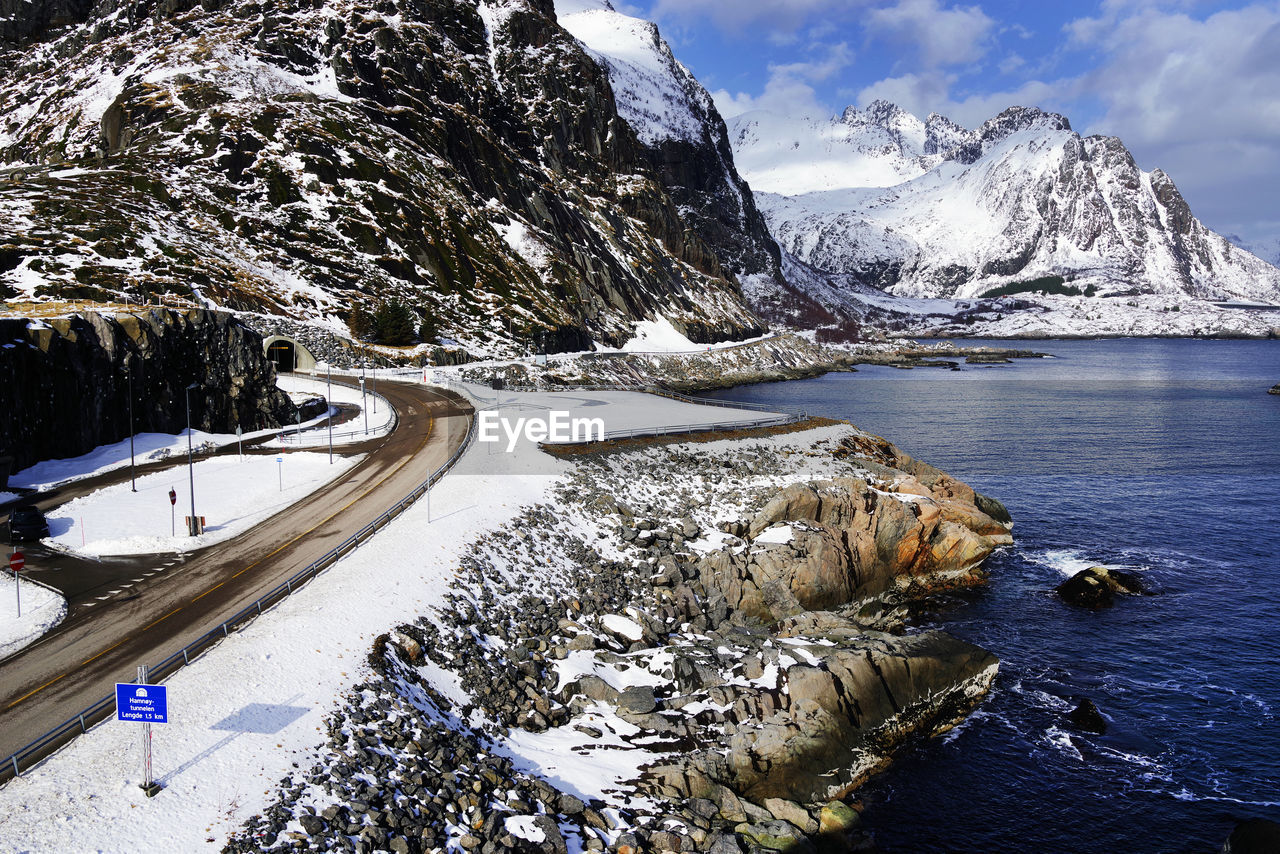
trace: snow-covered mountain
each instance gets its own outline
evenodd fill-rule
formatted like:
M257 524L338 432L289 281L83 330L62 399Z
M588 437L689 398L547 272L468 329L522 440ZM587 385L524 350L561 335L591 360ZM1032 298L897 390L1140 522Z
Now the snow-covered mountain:
M1062 286L1101 296L1149 294L1204 300L1280 301L1280 270L1213 233L1195 218L1170 177L1160 170L1142 171L1118 138L1078 135L1065 117L1033 108L1013 107L971 131L935 114L923 120L879 100L864 110L850 109L831 121L798 120L758 111L734 118L730 133L739 167L757 194L757 201L781 247L811 267L910 298L974 298L1000 287L1014 291L1046 277L1064 277Z
M250 0L0 0L0 301L150 299L169 294L200 304L341 325L350 312L395 300L407 305L423 327L478 353L516 338L561 348L627 341L640 321L664 318L695 341L758 335L764 326L742 299L737 274L777 271L777 251L734 171L722 124L699 86L664 69L660 85L678 85L694 112L671 115L669 133L655 134L663 108L617 97L601 60L558 25L552 0L412 0L255 3ZM640 26L633 34L674 63L654 32ZM593 12L570 16L586 28Z

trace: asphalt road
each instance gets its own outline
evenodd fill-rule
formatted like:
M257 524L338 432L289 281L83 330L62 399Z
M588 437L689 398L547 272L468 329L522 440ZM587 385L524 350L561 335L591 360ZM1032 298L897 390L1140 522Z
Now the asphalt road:
M365 450L367 457L340 479L234 539L184 556L147 556L130 561L76 562L93 566L49 573L81 572L81 581L54 585L73 588L68 617L58 628L0 664L0 758L21 748L113 691L114 682L133 682L138 664L154 664L194 641L364 527L427 478L465 439L471 408L454 396L421 386L388 382L378 390L397 409L400 424L391 435L345 451ZM118 586L126 576L132 586L105 600L96 599L102 583Z
M75 617L81 610L97 607L107 600L136 597L138 584L187 560L187 554L136 555L90 559L51 548L38 541L17 542L8 541L8 551L21 551L27 560L23 575L59 590L68 602L68 616ZM105 473L73 481L43 492L26 495L8 505L5 514L20 504L33 504L46 513L76 498L94 493L106 487L127 482L132 478L128 469L117 469ZM143 462L135 466L136 477L163 470L174 470L185 478L185 454L176 454L171 458L157 462ZM335 448L335 454L344 456L371 452L383 442L379 439ZM278 455L281 449L256 447L274 436L243 442L244 454ZM335 427L353 420L359 413L359 407L340 405L332 419ZM196 461L215 456L237 455L238 445L229 445L212 452L193 454ZM329 427L326 421L308 430L321 434ZM174 515L185 515L179 507ZM7 524L6 515L0 521Z

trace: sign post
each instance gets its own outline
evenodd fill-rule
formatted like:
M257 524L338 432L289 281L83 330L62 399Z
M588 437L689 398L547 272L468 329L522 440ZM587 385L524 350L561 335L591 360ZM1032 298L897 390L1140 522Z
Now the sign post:
M283 492L282 469L283 456L277 456L276 461L278 465L279 491Z
M176 536L176 502L177 498L176 491L171 487L169 494L169 498L171 505L171 536Z
M167 689L163 686L147 685L148 671L147 665L139 665L137 683L116 683L117 719L128 722L138 722L142 724L141 741L143 756L144 781L140 786L148 797L154 797L163 787L154 781L151 744L151 723L168 723L167 710Z
M23 569L25 563L24 555L20 552L14 551L8 563L14 574L17 615L19 619L21 615L19 572Z
M243 462L242 432L241 426L237 425L236 432L238 447L238 452L241 462Z

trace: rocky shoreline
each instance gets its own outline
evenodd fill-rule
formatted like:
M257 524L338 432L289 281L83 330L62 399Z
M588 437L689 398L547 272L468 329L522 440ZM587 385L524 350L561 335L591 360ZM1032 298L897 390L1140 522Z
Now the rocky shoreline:
M229 841L225 850L429 851L457 845L467 852L600 850L733 852L874 850L849 795L905 742L946 730L982 700L999 668L995 655L944 633L908 628L907 606L936 590L984 583L983 560L1011 539L1011 521L1001 505L877 438L840 424L785 434L702 444L692 442L576 455L551 500L477 542L461 560L449 600L439 611L379 638L369 658L373 673L333 714L313 764L282 780L274 803ZM554 755L559 771L538 773Z
M695 353L606 353L548 357L543 365L524 362L484 362L462 367L455 375L463 381L486 384L498 376L509 386L550 389L582 385L659 386L681 392L703 391L756 383L809 378L835 371L855 371L857 365L880 365L901 368L959 368L962 364L977 365L1008 364L1014 359L1043 357L1034 351L1009 348L961 347L941 342L933 344L882 342L843 346L819 344L797 334L782 334L741 345Z

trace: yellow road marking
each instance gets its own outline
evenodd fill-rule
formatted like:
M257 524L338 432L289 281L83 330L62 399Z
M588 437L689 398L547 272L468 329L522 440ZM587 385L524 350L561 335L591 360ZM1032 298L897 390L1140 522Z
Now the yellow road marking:
M237 578L287 548L325 524L329 522L356 503L366 497L398 472L421 451L433 433L435 420L433 416L429 416L428 428L423 438L411 454L376 483L329 516L253 563L233 575L232 579ZM124 638L74 667L9 703L4 709L11 709L22 702L136 637L132 635ZM145 632L154 626L188 607L228 582L224 581L205 591L185 604L178 607L144 627L139 633Z

